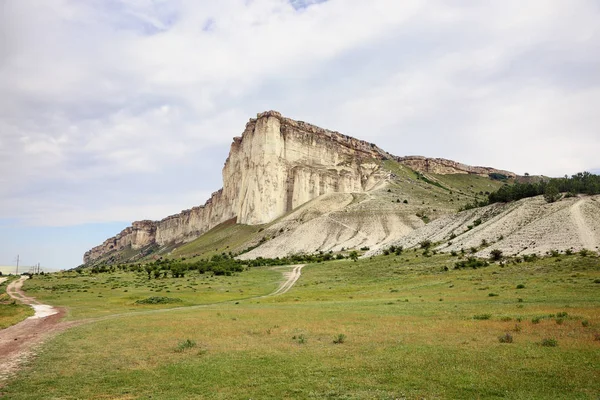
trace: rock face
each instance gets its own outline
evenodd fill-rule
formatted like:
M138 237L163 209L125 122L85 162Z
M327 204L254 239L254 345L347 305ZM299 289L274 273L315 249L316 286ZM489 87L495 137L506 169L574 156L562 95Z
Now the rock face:
M161 244L190 241L219 224L235 217L237 223L253 225L268 223L314 198L324 194L336 192L360 192L368 190L381 180L384 175L380 168L380 160L395 158L372 144L302 122L282 117L279 112L269 111L260 114L248 122L242 136L234 138L228 158L223 169L223 188L213 194L205 204L168 217L160 221L143 221L135 222L119 234L84 254L84 263L90 262L106 254L130 246L135 250L154 243Z
M488 176L491 174L497 174L504 175L511 178L515 178L516 174L508 171L500 170L488 167L476 167L441 158L428 158L420 156L409 156L405 157L396 157L396 160L414 170L424 173L443 174L471 174L483 176Z

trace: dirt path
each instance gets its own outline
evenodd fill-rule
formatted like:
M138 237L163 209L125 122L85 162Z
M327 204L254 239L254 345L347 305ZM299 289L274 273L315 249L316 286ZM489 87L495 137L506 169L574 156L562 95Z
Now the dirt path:
M287 279L281 284L277 290L270 294L264 297L270 296L274 296L283 294L289 291L297 281L300 277L302 268L305 266L303 265L297 265L289 272L285 272L284 275Z
M21 289L23 282L28 277L23 277L17 281L11 283L7 288L7 293L13 298L25 304L32 305L36 314L15 325L0 331L0 388L6 379L13 375L20 365L35 354L35 348L50 336L79 323L80 322L60 322L66 311L63 309L41 304L34 299L25 295Z
M572 218L577 228L577 232L584 248L591 250L595 249L596 243L593 232L586 223L580 209L585 200L581 199L574 204L570 209Z

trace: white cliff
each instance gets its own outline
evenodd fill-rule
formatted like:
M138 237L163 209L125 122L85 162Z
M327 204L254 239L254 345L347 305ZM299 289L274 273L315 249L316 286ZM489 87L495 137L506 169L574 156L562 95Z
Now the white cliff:
M282 117L278 112L271 111L260 114L248 122L242 136L234 138L228 158L223 169L223 189L215 192L205 204L155 222L149 221L134 222L132 226L84 254L84 262L90 262L111 252L120 250L128 246L137 249L155 243L161 245L172 242L184 242L192 240L219 224L233 218L240 224L258 225L270 222L314 198L324 194L338 192L360 192L368 190L381 179L380 160L393 157L372 144L302 122Z

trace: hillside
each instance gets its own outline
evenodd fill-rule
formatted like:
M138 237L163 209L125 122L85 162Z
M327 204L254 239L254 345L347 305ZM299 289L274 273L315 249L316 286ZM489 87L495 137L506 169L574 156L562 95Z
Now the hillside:
M487 258L494 249L501 250L505 255L544 254L554 251L578 251L582 249L598 251L600 244L600 195L564 198L554 203L548 203L540 196L509 203L499 203L446 216L438 219L391 243L406 247L413 247L424 241L430 241L437 244L436 249L443 252L462 251L472 252L476 256ZM378 254L384 249L382 245L368 254Z
M375 253L392 244L410 247L426 239L438 243L440 251L458 251L476 246L478 255L487 256L492 249L499 249L508 254L586 248L595 249L598 244L597 198L569 199L548 206L540 199L530 199L508 204L500 204L456 214L465 204L482 200L505 184L540 181L541 177L521 177L511 172L487 167L474 167L450 160L417 156L398 157L370 143L285 117L274 111L267 111L249 121L241 137L235 137L223 169L223 188L214 193L206 203L158 221L139 221L85 254L84 261L87 265L107 264L137 261L159 257L193 259L223 253L238 255L243 259L280 257L299 253L340 252L352 249Z

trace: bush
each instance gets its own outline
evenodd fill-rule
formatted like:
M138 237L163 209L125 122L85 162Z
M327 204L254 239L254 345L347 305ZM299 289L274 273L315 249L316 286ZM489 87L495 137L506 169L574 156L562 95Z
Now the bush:
M336 344L342 344L344 343L346 339L346 335L342 333L340 333L334 338L333 343Z
M492 260L497 261L501 260L503 255L503 254L502 250L496 249L495 249L490 252L491 258Z
M298 336L293 335L292 339L297 341L298 344L304 344L306 343L308 339L307 338L304 334L301 334Z
M473 316L473 319L478 320L489 320L491 318L491 314L478 314Z
M513 336L509 333L508 332L498 338L500 343L513 343Z
M535 317L534 318L533 317L531 321L533 324L537 324L541 321L541 317Z
M428 249L432 246L432 242L429 240L425 240L419 243L421 248L424 249Z
M588 320L582 320L581 324L582 324L583 327L589 327L590 324Z
M516 289L524 289L525 287L525 285L523 284L518 284L516 287Z
M182 302L182 300L178 298L173 298L156 296L152 296L145 299L138 300L134 303L139 304L165 304Z
M545 347L557 347L558 345L558 343L556 339L550 338L544 338L540 344Z
M496 297L500 295L496 293L495 293L489 293L488 296L491 297Z

